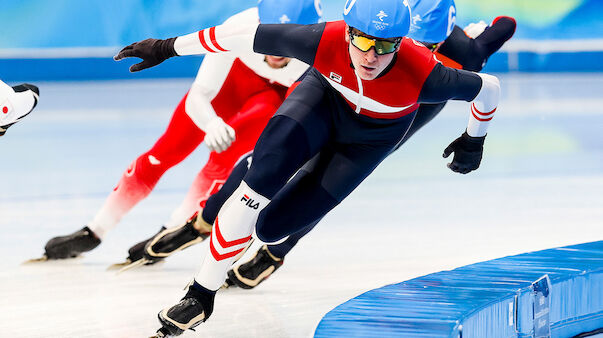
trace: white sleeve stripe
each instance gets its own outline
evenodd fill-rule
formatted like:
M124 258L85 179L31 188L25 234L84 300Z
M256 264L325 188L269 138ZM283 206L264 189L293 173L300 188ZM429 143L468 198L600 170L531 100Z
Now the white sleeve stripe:
M493 117L498 105L500 94L500 86L499 81L496 77L486 74L482 74L478 74L482 79L482 87L471 105L471 112L467 128L468 135L474 137L481 137L486 135L489 124Z

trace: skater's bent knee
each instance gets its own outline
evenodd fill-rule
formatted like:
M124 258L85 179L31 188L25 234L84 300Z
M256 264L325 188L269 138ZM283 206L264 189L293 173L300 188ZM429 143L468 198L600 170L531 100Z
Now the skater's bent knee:
M288 236L288 234L278 233L274 231L271 230L273 229L267 229L267 227L258 227L260 226L256 227L256 235L261 242L273 244L280 241L281 240L287 236Z

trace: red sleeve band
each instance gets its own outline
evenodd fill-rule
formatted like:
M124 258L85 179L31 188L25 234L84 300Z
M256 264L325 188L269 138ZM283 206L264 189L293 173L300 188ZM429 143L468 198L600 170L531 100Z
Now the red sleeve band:
M484 122L489 121L493 118L493 114L496 110L498 108L494 108L491 112L483 113L478 110L477 109L474 104L471 104L471 109L473 117L479 121Z
M209 47L205 40L204 33L205 30L200 30L198 34L199 35L199 39L203 47L210 52L214 53L217 51L215 51Z
M213 45L219 50L223 52L228 52L228 50L223 49L218 43L216 39L215 32L215 27L211 27L209 30L210 39Z
M210 52L214 53L218 52L214 49L224 52L228 52L229 51L225 49L220 46L216 39L215 32L215 27L211 27L210 29L209 27L209 44L204 35L204 30L199 31L198 34L199 40L203 47ZM210 45L211 44L212 48Z

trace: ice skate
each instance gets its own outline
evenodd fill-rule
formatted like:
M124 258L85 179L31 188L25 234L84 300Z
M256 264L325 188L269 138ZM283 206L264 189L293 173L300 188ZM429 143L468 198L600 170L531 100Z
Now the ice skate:
M148 337L151 338L163 338L170 337L170 336L169 332L162 327L157 331L155 335Z
M260 248L256 254L251 260L228 271L226 281L222 287L225 288L236 286L246 289L251 289L255 287L265 280L284 263L284 260L276 257L270 253L266 244Z
M211 234L211 225L207 224L203 219L196 214L184 224L180 226L164 230L160 232L148 241L146 243L142 252L142 257L122 267L119 271L120 273L143 265L151 265L159 262L174 253L201 242ZM203 229L200 232L197 228Z
M106 270L112 270L121 269L131 264L144 258L143 255L145 245L153 239L153 238L166 229L163 225L158 233L149 238L142 241L132 246L128 251L128 257L123 262L110 265Z
M212 226L206 223L202 218L195 214L184 225L164 230L157 235L149 242L145 246L143 254L144 258L151 260L159 260L169 256L174 253L180 251L193 245L201 242L208 237L211 233Z
M40 258L28 260L24 263L29 263L50 260L66 259L78 257L81 253L89 251L97 247L102 242L87 226L69 235L52 238L52 239L47 242L44 255Z
M16 123L31 112L36 107L39 97L39 89L34 85L25 83L12 87L12 88L0 81L0 136L4 135L9 127Z
M209 318L213 310L215 291L208 290L194 281L193 284L189 286L187 294L183 297L179 303L169 308L165 309L158 313L158 318L162 326L157 332L156 337L161 337L176 336L182 334L185 330L189 329L193 330L197 326Z

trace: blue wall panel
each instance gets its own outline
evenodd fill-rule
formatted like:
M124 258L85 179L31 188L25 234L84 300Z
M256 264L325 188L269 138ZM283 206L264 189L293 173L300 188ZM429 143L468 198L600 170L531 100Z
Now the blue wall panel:
M315 337L349 336L354 337L477 337L531 337L549 334L553 337L566 337L603 328L603 241L590 243L523 254L470 265L450 271L443 271L369 291L338 306L323 317L315 332Z
M201 0L85 0L29 0L25 1L0 1L0 21L3 25L0 35L0 78L11 82L32 80L84 80L165 77L193 77L196 71L189 71L188 66L199 62L188 60L165 65L136 76L122 72L123 67L111 64L106 55L90 53L90 48L117 50L129 43L150 37L164 38L179 35L218 24L235 13L255 5L257 0L235 0L212 2ZM498 15L510 15L517 18L518 26L514 40L525 39L546 44L548 39L592 39L564 52L538 53L527 44L527 49L509 54L504 52L496 54L492 57L485 70L489 72L521 71L526 72L603 72L603 0L511 0L503 1L457 0L457 23L461 25L480 20L489 22ZM340 20L344 0L322 0L325 20ZM68 56L75 49L86 55L77 55L79 59ZM34 59L30 56L36 53L40 53Z
M43 59L0 59L0 78L7 82L40 81L52 81L61 80L68 81L91 80L132 79L157 78L194 78L202 61L202 57L191 57L179 58L167 61L159 67L155 67L141 72L129 73L129 66L136 62L128 61L115 62L111 57L97 58L91 58Z

